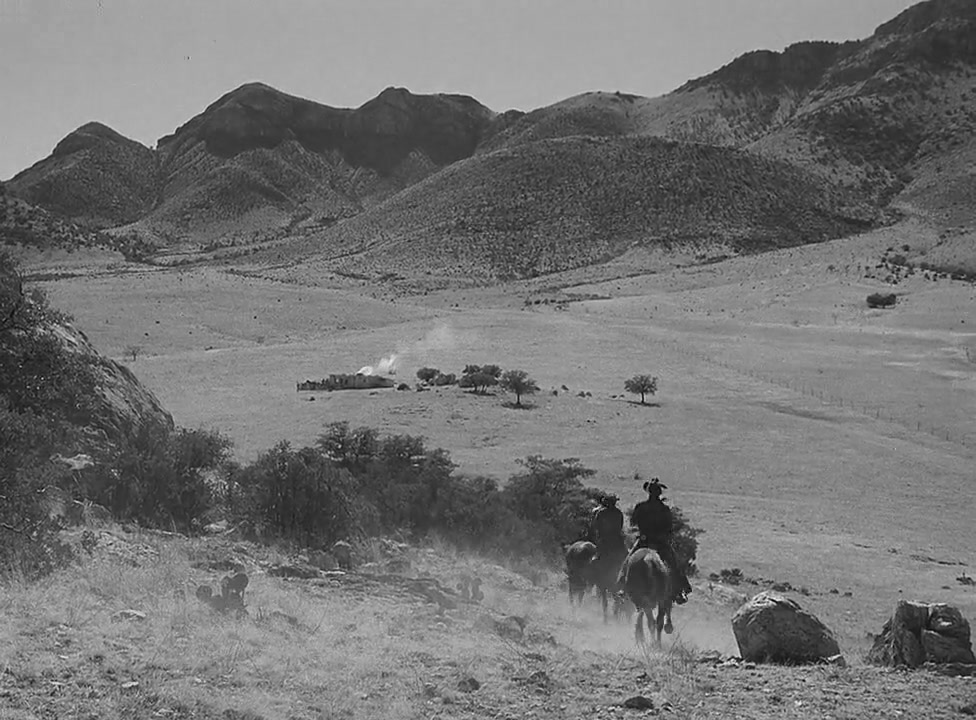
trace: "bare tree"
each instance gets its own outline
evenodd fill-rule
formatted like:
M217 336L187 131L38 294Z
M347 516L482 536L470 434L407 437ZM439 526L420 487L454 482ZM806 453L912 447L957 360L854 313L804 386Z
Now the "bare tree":
M645 394L655 394L657 390L658 377L654 377L644 374L642 375L637 375L625 381L624 385L626 390L634 394L640 394L641 398L641 404L645 404Z
M140 345L133 344L125 346L125 353L127 356L131 356L133 363L137 360L138 355L141 353L142 349Z

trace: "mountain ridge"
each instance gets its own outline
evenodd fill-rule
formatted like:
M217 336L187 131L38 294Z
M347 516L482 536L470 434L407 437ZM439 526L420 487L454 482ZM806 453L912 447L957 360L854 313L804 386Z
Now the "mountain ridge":
M512 213L498 247L519 254L519 223L532 221L528 207L507 198L491 177L468 172L476 163L459 175L472 185L460 189L425 181L473 159L500 152L522 164L554 163L552 167L535 173L534 202L553 205L544 214L554 220L539 232L580 249L575 230L556 220L574 215L575 208L558 205L575 193L547 193L547 183L575 167L574 159L546 144L564 138L654 138L686 144L725 147L796 167L800 173L759 173L805 186L814 175L839 207L858 208L854 216L881 222L892 202L914 205L941 218L969 218L962 203L974 179L957 157L976 157L976 117L971 93L976 92L976 5L958 0L927 0L882 23L869 38L844 42L804 41L778 51L754 50L655 99L619 92L586 92L530 112L491 110L470 96L457 94L415 95L404 88L389 87L357 108L337 108L283 93L261 82L247 83L221 96L149 150L99 124L87 124L61 141L52 155L8 182L10 192L82 223L90 219L70 212L106 204L105 196L128 201L99 213L104 228L161 246L194 246L205 249L286 241L285 253L307 252L320 258L357 244L371 213L379 213L387 237L437 235L464 213L432 194L419 201L416 189L405 201L441 208L444 214L406 214L399 225L389 217L387 204L414 187L479 204L478 187L488 187L496 205L485 211ZM711 225L690 220L670 201L675 236L691 235ZM781 221L759 214L740 228L761 238ZM713 165L684 167L710 188ZM128 158L127 150L137 171L110 172L112 160ZM512 261L529 273L541 271L523 256ZM749 201L757 213L773 204ZM598 221L600 227L616 227L610 217ZM490 263L480 269L492 275L499 267ZM620 143L605 143L605 150L616 153ZM584 250L580 258L603 257ZM647 188L647 201L660 192ZM774 197L780 188L765 188Z

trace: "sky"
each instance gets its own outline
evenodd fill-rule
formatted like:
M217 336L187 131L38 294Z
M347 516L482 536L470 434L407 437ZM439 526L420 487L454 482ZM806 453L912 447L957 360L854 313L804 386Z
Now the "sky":
M292 94L337 107L358 107L388 86L403 86L416 93L454 92L470 95L495 110L531 110L592 89L655 96L669 92L687 80L711 72L745 52L757 49L779 50L800 40L860 39L913 3L909 0L237 0L0 0L0 179L6 179L48 155L60 139L86 122L97 120L150 147L225 93L247 82L260 81Z

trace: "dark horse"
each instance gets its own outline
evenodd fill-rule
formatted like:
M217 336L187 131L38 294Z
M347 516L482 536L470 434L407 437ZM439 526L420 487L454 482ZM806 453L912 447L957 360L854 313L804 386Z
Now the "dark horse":
M621 572L623 590L633 603L637 610L635 636L638 643L643 645L644 639L643 623L645 616L649 631L655 608L657 608L656 625L656 643L660 647L662 630L670 634L673 630L671 619L674 580L672 571L656 551L650 548L640 547L625 559Z
M623 608L617 596L618 586L617 579L622 562L627 552L625 547L606 549L599 553L596 545L588 541L577 541L566 548L566 570L569 583L569 591L570 603L581 603L586 592L591 586L595 586L600 596L603 612L604 622L608 621L608 607L610 599L614 598L614 616L619 615Z

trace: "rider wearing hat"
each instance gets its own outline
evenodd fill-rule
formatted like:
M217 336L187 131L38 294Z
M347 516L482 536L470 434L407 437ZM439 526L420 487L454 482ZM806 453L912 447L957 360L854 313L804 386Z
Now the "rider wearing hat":
M618 495L606 493L599 498L599 506L595 511L591 520L590 529L590 535L600 554L615 553L619 552L623 554L626 549L623 533L624 517L622 511L617 507Z
M662 559L677 575L675 602L681 604L687 601L687 596L692 589L684 573L678 564L673 545L673 518L671 510L661 499L663 490L667 488L657 477L643 484L643 488L648 494L648 498L635 506L631 516L631 526L637 528L640 536L630 553L641 547L648 547L658 552Z

